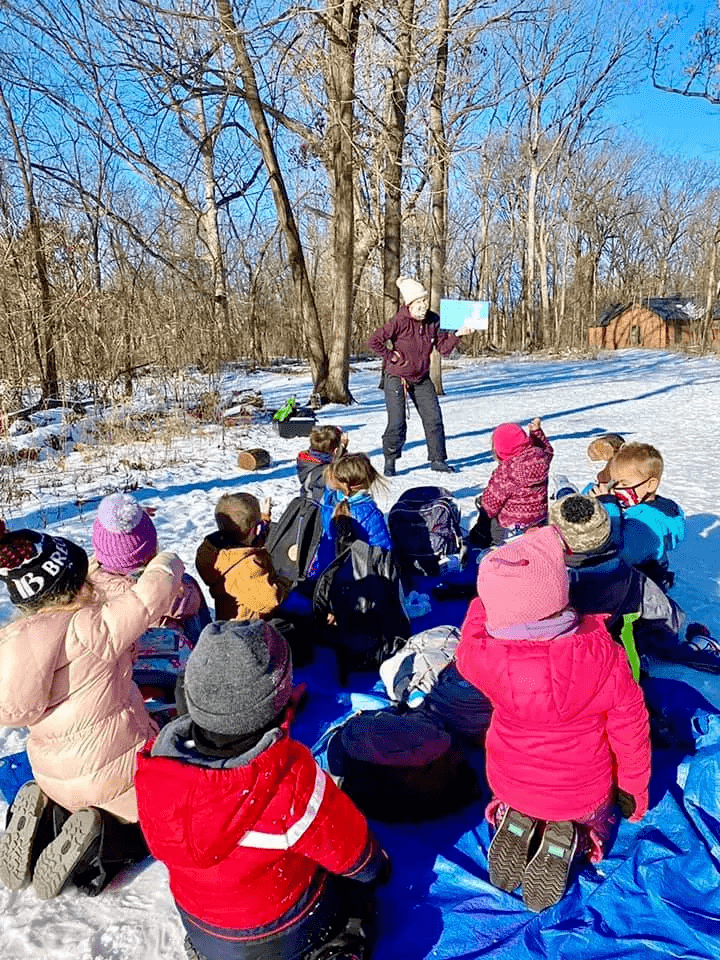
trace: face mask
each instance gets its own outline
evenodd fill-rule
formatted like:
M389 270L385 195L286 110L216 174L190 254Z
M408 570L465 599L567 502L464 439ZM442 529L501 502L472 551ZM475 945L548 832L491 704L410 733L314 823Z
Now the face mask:
M412 302L408 307L410 313L413 318L417 320L422 320L426 316L429 306L429 301L425 296Z
M626 508L641 503L645 498L646 494L642 497L638 495L638 489L648 482L648 478L633 486L626 487L612 486L611 492L619 502L622 508Z

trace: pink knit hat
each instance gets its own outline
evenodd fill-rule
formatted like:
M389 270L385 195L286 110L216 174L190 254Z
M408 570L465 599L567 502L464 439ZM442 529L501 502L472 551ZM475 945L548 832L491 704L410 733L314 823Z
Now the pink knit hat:
M492 447L497 456L501 460L505 460L515 455L529 443L529 438L526 432L518 424L512 423L503 423L494 430L492 436Z
M477 582L478 595L486 611L487 628L490 632L521 624L534 622L555 615L567 607L569 602L569 584L561 538L553 526L531 530L509 543L486 555L479 566Z
M127 493L117 493L105 497L101 502L93 525L92 542L96 559L108 571L118 573L128 573L145 566L157 551L157 534L153 521L140 505L136 498Z

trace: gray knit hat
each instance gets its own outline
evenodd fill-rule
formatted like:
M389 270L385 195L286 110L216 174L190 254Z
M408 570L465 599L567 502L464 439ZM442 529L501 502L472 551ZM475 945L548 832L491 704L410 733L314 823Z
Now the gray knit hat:
M185 673L184 688L189 715L196 724L206 730L221 734L242 736L263 728L281 714L289 700L292 688L292 663L290 650L285 639L273 626L261 620L249 621L232 620L211 623L202 630L196 646L189 657Z
M577 494L571 494L556 501L551 501L549 509L548 523L556 527L571 552L578 554L595 552L603 547L609 540L611 533L611 520L605 508L596 498Z

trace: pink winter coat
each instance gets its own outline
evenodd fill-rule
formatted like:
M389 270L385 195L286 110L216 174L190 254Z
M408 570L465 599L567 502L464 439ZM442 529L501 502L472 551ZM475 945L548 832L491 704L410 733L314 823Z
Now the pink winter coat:
M182 577L181 585L177 594L172 600L168 608L158 620L156 625L161 626L167 618L183 621L198 614L202 606L203 600L202 594L197 582L185 572ZM117 573L105 569L94 560L90 564L88 576L96 590L106 598L111 599L121 595L132 586L136 584L141 571L134 575Z
M489 635L485 626L485 611L479 598L471 602L455 657L460 674L489 698L494 708L486 740L487 780L495 796L526 815L543 820L579 820L592 812L611 797L615 783L635 798L639 817L647 808L647 789L650 772L650 750L648 716L641 690L633 678L624 649L613 641L604 625L604 616L586 615L574 631L548 640L526 639L499 639Z
M511 457L500 461L492 474L482 495L482 506L490 518L497 517L498 523L504 528L520 527L524 529L542 523L548 516L548 480L550 464L554 450L540 427L531 432L526 446Z
M30 728L27 751L36 782L52 800L73 812L85 806L98 806L127 821L137 821L137 806L133 781L137 751L158 729L146 713L140 692L132 680L132 646L140 635L168 609L178 591L184 564L172 553L162 553L152 560L136 585L114 600L77 609L49 608L13 622L0 631L0 725Z

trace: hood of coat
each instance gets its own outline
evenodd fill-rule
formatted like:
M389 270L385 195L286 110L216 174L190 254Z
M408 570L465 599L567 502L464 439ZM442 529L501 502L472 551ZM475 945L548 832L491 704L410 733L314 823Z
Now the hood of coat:
M539 639L530 631L521 628L525 636L520 638L490 636L477 617L481 603L476 599L472 639L466 648L457 652L459 657L472 658L474 675L482 678L481 687L495 707L511 712L520 719L526 718L534 725L569 720L581 714L605 684L613 666L615 654L614 643L604 625L606 615L585 615L574 630L549 639Z
M249 557L261 551L261 548L250 546L238 546L228 545L222 534L215 533L205 538L198 550L196 557L196 567L202 578L209 586L223 581L229 570Z
M207 867L228 856L247 832L255 826L277 794L283 780L288 778L293 761L292 742L279 731L270 731L259 745L245 756L222 760L201 756L187 739L191 722L188 716L171 723L156 754L157 741L149 743L138 756L138 764L135 778L141 826L154 856L169 863L190 862L199 867Z

